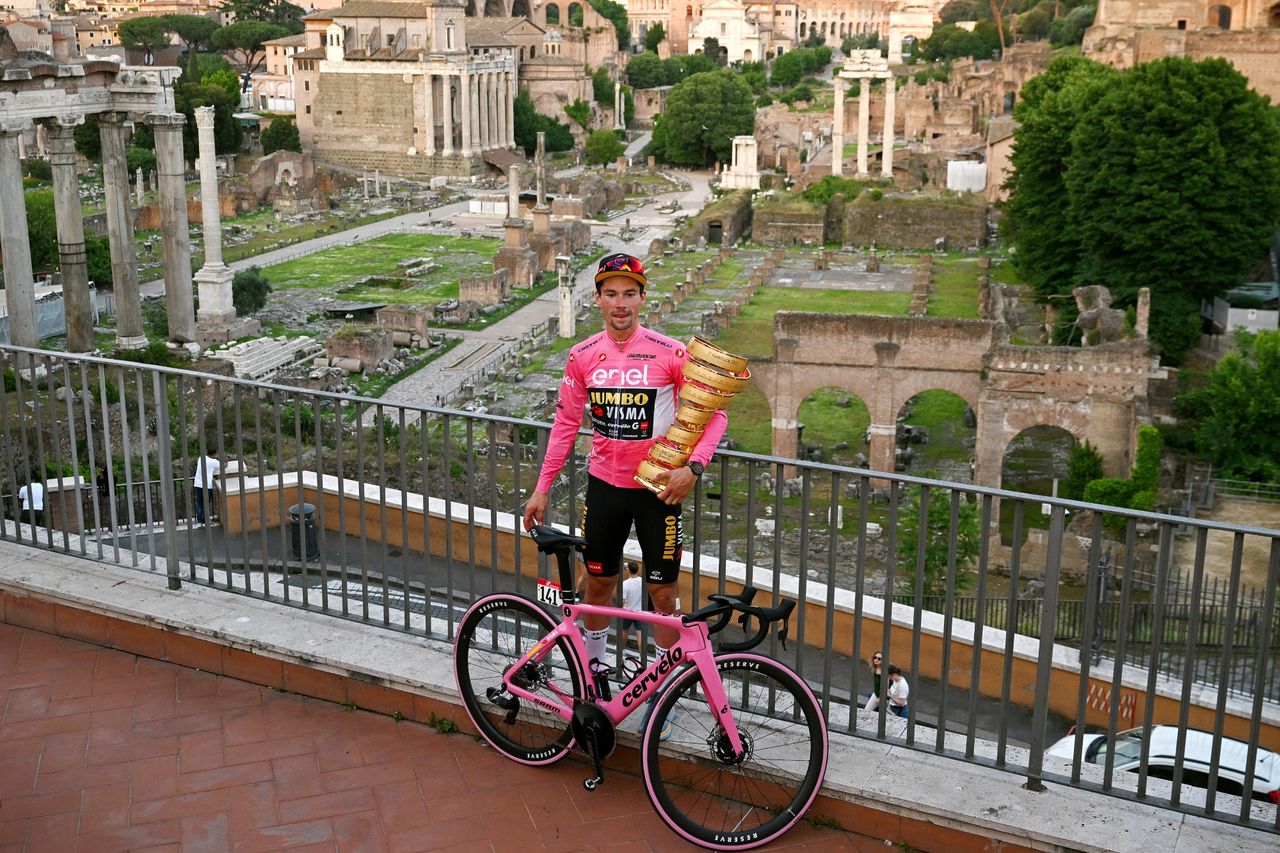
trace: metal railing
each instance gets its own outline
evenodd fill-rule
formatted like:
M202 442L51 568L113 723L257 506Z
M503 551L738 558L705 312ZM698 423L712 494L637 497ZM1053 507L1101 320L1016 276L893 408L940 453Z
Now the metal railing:
M1144 761L1136 778L1109 765L1066 768L1046 756L1046 747L1076 723L1093 722L1109 732L1163 722L1237 737L1257 748L1275 744L1280 725L1276 602L1280 568L1280 531L1111 508L887 473L727 451L718 454L686 506L686 581L692 600L743 582L798 601L790 645L771 650L804 674L820 697L833 729L1021 773L1031 788L1052 780L1278 832L1280 821L1268 805L1166 786ZM521 499L534 485L549 425L433 407L400 408L371 400L92 357L0 347L6 392L0 395L0 492L8 519L23 518L16 491L36 471L62 472L40 525L6 523L0 536L97 560L163 572L171 589L193 582L447 641L466 602L495 588L528 592L553 569L500 539L514 536ZM890 735L886 718L858 707L873 685L867 661L877 648L912 678L912 710L903 736ZM240 470L222 481L216 524L192 524L194 463L209 453ZM550 520L576 524L586 477L584 454L573 453L553 497ZM1001 504L1012 504L1012 542L1022 542L1030 514L1049 506L1047 546L1035 552L1006 544L1000 535ZM1019 610L1029 577L1043 585L1032 620ZM1126 519L1124 535L1108 542L1102 512ZM1191 539L1175 539L1177 525L1190 526Z

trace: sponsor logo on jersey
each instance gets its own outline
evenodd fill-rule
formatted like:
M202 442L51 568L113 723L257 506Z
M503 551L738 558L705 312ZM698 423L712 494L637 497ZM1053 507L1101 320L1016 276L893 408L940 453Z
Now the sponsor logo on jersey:
M646 364L639 367L625 368L597 368L589 373L588 382L590 386L600 386L612 383L625 386L637 387L650 386L648 371L649 366Z
M604 572L604 567L602 562L596 561L584 561L588 573L595 575L602 575Z
M655 409L656 393L651 389L624 388L592 388L589 392L589 408L594 431L601 436L612 439L627 441L648 439L653 437L653 421Z
M672 341L662 338L646 332L644 335L644 340L657 344L667 349L673 349L674 345Z

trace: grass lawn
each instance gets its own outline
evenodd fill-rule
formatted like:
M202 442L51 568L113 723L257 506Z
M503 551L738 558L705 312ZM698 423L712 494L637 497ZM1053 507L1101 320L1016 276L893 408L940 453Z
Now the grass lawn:
M861 314L906 316L910 294L897 293L833 291L792 288L765 287L747 304L730 329L721 334L718 344L729 351L750 356L771 355L773 350L773 319L778 310L835 314Z
M365 276L382 275L398 278L402 271L395 263L417 257L432 257L440 267L427 275L413 280L412 286L400 288L387 284L375 283L352 290L343 290L343 296L356 300L408 304L433 304L444 299L457 297L460 278L489 273L493 256L501 242L493 239L444 237L439 235L407 233L387 235L351 246L342 246L271 266L264 270L274 289L281 290L296 288L338 288Z
M978 262L975 256L955 256L935 260L927 310L927 316L972 319L979 319L977 278Z

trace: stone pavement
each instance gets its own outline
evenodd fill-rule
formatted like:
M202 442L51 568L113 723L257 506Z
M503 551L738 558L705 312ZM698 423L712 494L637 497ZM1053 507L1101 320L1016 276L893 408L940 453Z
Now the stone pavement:
M482 851L694 850L659 821L637 776L612 771L596 793L583 790L587 766L572 759L552 768L531 768L509 762L470 734L438 732L428 725L404 721L33 630L0 625L0 852L147 850ZM870 852L884 849L883 841L803 822L771 850Z

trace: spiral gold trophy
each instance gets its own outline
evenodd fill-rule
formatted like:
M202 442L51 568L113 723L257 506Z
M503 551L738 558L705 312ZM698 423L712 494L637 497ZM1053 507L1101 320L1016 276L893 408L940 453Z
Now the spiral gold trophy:
M634 477L635 481L656 494L662 492L665 486L654 479L659 473L685 465L715 411L727 408L735 393L745 387L750 378L747 358L729 353L702 338L694 337L687 347L689 357L683 368L684 382L679 393L680 402L675 415L675 421L651 447L647 458L641 462Z

